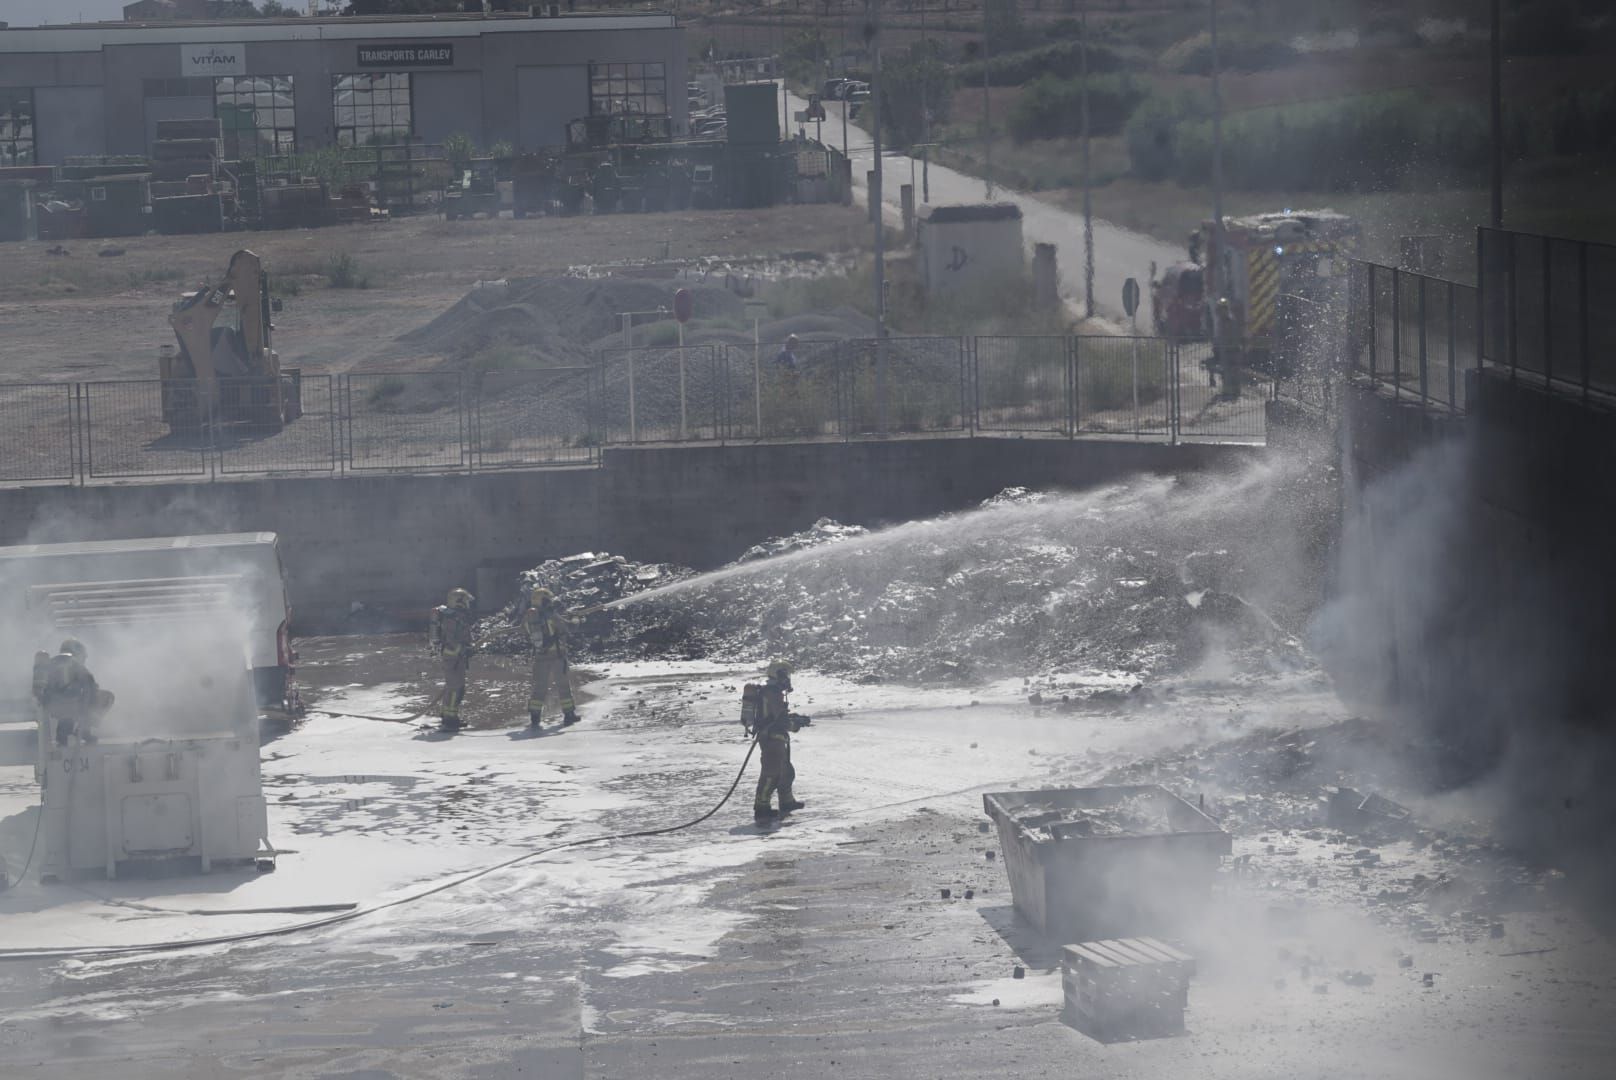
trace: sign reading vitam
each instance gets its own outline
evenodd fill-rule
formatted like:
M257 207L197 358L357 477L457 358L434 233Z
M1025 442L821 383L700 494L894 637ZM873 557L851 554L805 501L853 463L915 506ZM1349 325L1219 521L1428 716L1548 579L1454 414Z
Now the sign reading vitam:
M357 63L362 67L439 66L452 66L454 62L453 44L448 43L427 43L402 45L358 45Z
M244 44L181 44L181 77L237 75L247 74Z

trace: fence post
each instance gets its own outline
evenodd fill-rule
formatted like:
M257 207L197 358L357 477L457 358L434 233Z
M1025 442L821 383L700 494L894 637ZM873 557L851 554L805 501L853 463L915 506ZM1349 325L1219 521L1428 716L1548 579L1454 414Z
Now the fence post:
M1392 272L1393 293L1392 298L1392 317L1393 371L1394 399L1400 398L1401 376L1401 287L1400 282L1401 272L1393 267Z
M754 381L754 404L756 432L755 439L760 440L764 438L764 430L762 422L761 389L760 344L757 336L755 323L754 340L752 354Z
M980 430L980 336L972 339L971 363L969 400L971 431L973 438Z
M1512 232L1507 234L1508 271L1506 278L1506 349L1512 383L1517 378L1517 332L1518 314L1516 306L1517 297L1516 264L1516 235Z
M1181 343L1175 339L1169 342L1169 356L1171 396L1172 403L1169 439L1170 445L1177 445L1179 440L1182 411L1181 384L1182 373L1181 368Z
M975 349L975 337L968 338L962 335L959 340L959 369L960 391L959 401L961 416L961 422L968 436L974 435L974 418L970 410L969 371L969 356L974 355ZM967 346L968 339L972 344Z
M469 437L468 424L467 375L463 371L457 380L458 386L457 418L459 423L461 450L461 467L469 470L471 466L471 445Z
M1428 358L1427 347L1427 331L1426 278L1421 274L1417 279L1418 292L1417 297L1419 323L1418 328L1419 372L1420 396L1422 404L1429 402Z
M1081 404L1079 396L1081 361L1081 337L1076 334L1068 338L1068 348L1069 352L1067 365L1068 399L1068 418L1067 433L1069 438L1074 438L1080 429L1081 417Z
M70 396L69 421L70 443L70 471L82 486L87 483L89 470L86 458L87 446L86 428L88 419L84 401L84 385L79 382L74 382Z
M1545 389L1551 388L1553 379L1552 337L1553 313L1551 284L1553 241L1544 237L1541 241L1543 249L1543 280L1542 307L1544 366Z
M1170 445L1175 441L1173 431L1176 423L1177 403L1177 388L1174 376L1174 344L1167 338L1156 338L1161 343L1164 366L1164 406L1166 410L1165 424L1167 438Z
M1377 265L1369 262L1366 266L1368 272L1367 295L1367 317L1364 325L1368 327L1369 365L1369 374L1372 383L1378 382L1378 337L1376 323L1376 294L1375 281Z
M1578 244L1579 282L1578 308L1579 314L1579 345L1581 370L1580 374L1583 402L1587 403L1590 394L1591 376L1590 324L1588 298L1588 243L1582 242Z
M631 444L637 443L636 382L636 373L635 354L632 346L627 353L628 375L629 431Z
M1450 282L1447 286L1447 363L1450 413L1457 413L1460 391L1457 381L1456 362L1456 285Z

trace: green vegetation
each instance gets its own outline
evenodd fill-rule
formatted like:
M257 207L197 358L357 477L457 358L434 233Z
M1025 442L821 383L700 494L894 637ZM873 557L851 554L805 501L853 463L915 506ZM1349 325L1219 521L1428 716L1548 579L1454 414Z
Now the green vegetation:
M1035 47L1001 55L990 55L987 61L974 60L956 66L959 81L968 86L980 86L985 68L989 84L993 86L1019 86L1045 75L1062 76L1078 76L1082 69L1081 42L1070 40L1059 40ZM1143 55L1091 43L1088 52L1088 69L1091 75L1110 73L1140 67L1143 63Z
M402 377L395 375L386 375L373 386L367 395L367 403L374 408L384 408L391 407L393 400L402 396L407 388Z
M950 116L954 78L943 58L941 46L935 42L917 42L902 54L883 58L882 129L889 133L894 145L905 146L921 140L927 132L925 113L929 111L933 129L946 125Z
M1018 141L1064 135L1078 135L1082 132L1084 79L1059 79L1046 75L1034 81L1016 101L1008 119L1009 131ZM1095 135L1120 133L1137 106L1148 95L1145 85L1130 74L1091 77L1087 81L1089 131Z
M443 156L457 173L469 167L472 158L476 156L477 147L469 134L460 132L451 134L445 137L442 144Z
M1266 35L1236 33L1220 35L1218 50L1219 65L1224 71L1243 72L1265 71L1285 67L1298 61L1301 55L1286 40ZM1209 76L1212 70L1212 54L1210 33L1202 32L1177 43L1164 52L1160 59L1160 66L1165 70L1182 74Z
M371 286L369 276L363 273L358 262L349 254L344 252L331 257L326 270L326 274L330 288L343 289L367 289Z

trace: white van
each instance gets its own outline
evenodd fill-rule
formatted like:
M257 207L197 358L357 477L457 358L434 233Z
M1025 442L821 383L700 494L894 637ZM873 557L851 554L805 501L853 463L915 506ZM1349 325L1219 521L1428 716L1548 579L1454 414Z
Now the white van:
M0 696L25 696L32 650L54 651L64 636L80 637L90 650L90 669L97 670L97 653L117 652L121 635L138 634L145 645L168 624L187 630L177 640L203 628L225 639L238 638L252 672L259 705L266 712L285 715L300 712L289 635L291 612L276 533L260 532L0 547L0 655L13 658L0 673ZM174 664L185 665L186 656L174 655Z

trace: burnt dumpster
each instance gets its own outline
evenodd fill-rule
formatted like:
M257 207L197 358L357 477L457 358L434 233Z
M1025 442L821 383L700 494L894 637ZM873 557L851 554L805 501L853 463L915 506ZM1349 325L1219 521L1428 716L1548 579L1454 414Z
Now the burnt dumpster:
M1220 857L1231 852L1231 838L1205 813L1156 785L1143 785L987 793L983 797L985 811L995 823L1017 911L1048 938L1071 943L1168 931L1205 899Z

